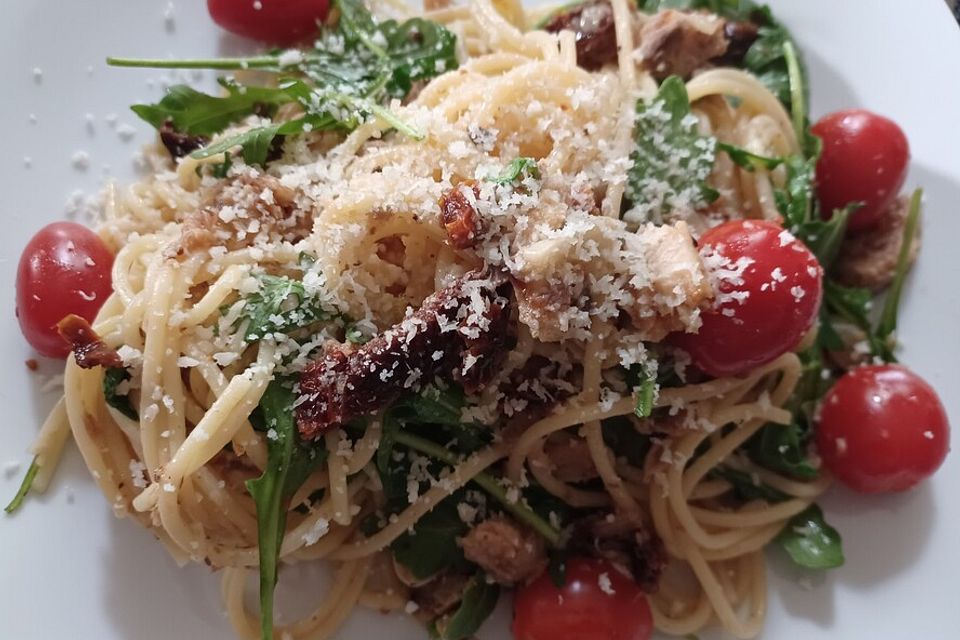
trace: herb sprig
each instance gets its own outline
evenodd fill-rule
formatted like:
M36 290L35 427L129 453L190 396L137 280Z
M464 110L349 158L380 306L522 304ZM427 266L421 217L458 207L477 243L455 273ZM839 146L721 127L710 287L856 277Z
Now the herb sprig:
M336 317L338 312L325 306L317 296L310 295L302 282L289 277L263 274L256 276L261 288L246 297L235 326L242 329L245 342L252 342L274 333L287 333L320 321L327 321Z
M133 111L156 128L169 121L180 132L193 135L213 135L251 115L273 116L280 105L297 104L302 114L287 121L265 124L220 140L191 154L195 158L203 158L222 153L239 146L247 164L265 164L275 138L311 131L351 130L375 116L403 134L419 140L424 135L384 106L389 99L406 97L416 83L457 67L455 34L439 24L418 17L399 23L394 20L377 21L360 0L334 0L340 17L336 26L323 28L313 48L305 51L276 51L265 55L236 58L168 60L154 59L107 58L108 65L122 67L233 70L258 69L279 74L277 87L256 87L222 80L228 95L215 98L182 85L175 86L158 104L134 105Z
M293 495L310 475L327 458L327 451L319 445L308 446L299 440L293 410L294 394L290 385L285 381L273 380L260 400L259 409L267 432L266 439L268 452L266 468L260 477L247 481L246 486L255 503L258 527L260 582L261 640L271 640L273 636L273 597L278 578L280 552L285 530L287 512Z

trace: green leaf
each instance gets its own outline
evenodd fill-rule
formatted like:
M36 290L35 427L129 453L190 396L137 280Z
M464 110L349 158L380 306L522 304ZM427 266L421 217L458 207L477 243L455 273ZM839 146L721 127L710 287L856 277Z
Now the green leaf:
M292 101L291 96L281 89L238 85L231 82L221 81L221 85L227 90L227 96L215 97L199 92L186 85L176 85L171 87L163 98L156 104L135 104L130 108L142 119L159 129L165 122L170 121L178 132L193 135L209 136L217 133L257 111L269 114L278 106Z
M376 465L381 476L389 473L396 435L402 427L402 424L398 418L396 412L391 409L384 412L382 420L381 435L376 454Z
M648 102L637 101L634 135L636 146L630 157L632 163L628 173L627 193L633 204L630 222L654 221L662 222L666 216L677 210L700 208L718 198L718 193L706 184L715 160L716 141L713 137L701 136L697 130L697 118L692 115L685 85L679 77L671 76L662 83L656 96Z
M725 480L731 484L738 499L743 501L762 500L772 503L776 503L789 499L788 495L759 481L747 473L721 464L710 472L710 477Z
M773 170L784 162L784 158L771 158L752 153L740 147L720 141L717 144L717 148L727 154L735 164L750 171L757 169Z
M211 136L251 114L271 115L279 105L297 101L306 115L288 122L273 123L233 136L193 153L191 157L202 158L241 147L247 164L265 164L276 136L295 135L307 131L352 130L371 117L378 117L402 134L421 140L423 134L400 120L382 105L391 99L407 97L415 84L457 68L456 36L442 25L420 18L413 18L402 23L393 20L377 21L360 0L335 0L341 17L337 25L321 30L314 49L302 51L296 62L285 59L281 52L247 58L199 60L162 60L108 59L111 65L136 67L236 69L256 68L282 75L276 88L247 86L223 82L229 95L221 97L209 96L182 85L176 87L156 105L135 105L134 112L157 128L169 119L180 132Z
M551 545L557 547L560 542L560 532L542 516L525 503L533 487L528 488L520 499L511 501L499 480L484 471L474 475L471 480L498 501L506 511L538 533ZM441 445L406 431L398 431L395 436L396 443L424 454L449 466L456 466L462 458Z
M853 203L841 209L835 211L829 220L816 219L807 221L795 228L796 236L809 247L825 270L829 271L840 251L850 215L859 207L859 203Z
M806 114L807 92L805 74L796 47L786 36L786 32L782 31L783 37L780 41L780 47L787 69L790 94L790 106L794 129L798 139L802 141L807 134L807 118Z
M656 395L658 390L657 377L657 368L652 371L645 371L639 387L634 390L636 400L635 413L637 417L644 418L650 417L653 411Z
M485 180L501 185L515 184L519 183L528 178L539 180L541 176L536 160L526 157L518 157L510 162L499 175L485 178Z
M653 13L666 9L674 9L687 11L692 10L703 10L730 18L746 19L751 11L757 6L748 0L638 0L637 5L638 9L647 13Z
M459 492L444 500L416 522L412 532L406 532L394 541L391 545L395 560L407 568L417 580L427 579L452 566L463 566L466 562L457 540L467 533L468 528L459 516L456 504L463 500L463 493Z
M786 226L798 229L803 225L811 221L814 204L813 182L816 160L808 160L801 156L788 156L784 162L786 168L787 178L786 189L775 191L775 196L778 207L785 219Z
M127 417L133 420L138 420L138 414L131 404L130 399L128 395L121 395L117 393L117 388L120 383L126 380L130 380L130 373L126 368L120 367L112 367L105 370L102 386L106 403L119 411Z
M246 297L244 305L235 326L244 328L244 340L248 342L258 340L271 333L287 333L314 323L333 319L337 313L324 307L318 299L308 296L302 283L285 276L262 274L256 277L260 282L260 289Z
M438 637L442 640L465 640L472 637L493 611L499 598L500 589L496 583L489 583L481 576L475 576L468 585L465 591L464 596L459 606L446 620L444 624L437 624Z
M562 589L566 583L566 553L562 550L557 550L549 555L548 573L553 583L558 589Z
M819 476L819 471L811 462L808 456L810 436L809 429L797 423L792 423L788 425L769 424L762 428L752 441L749 451L752 459L759 465L776 472L782 473L791 477L803 479L812 479Z
M899 305L906 276L910 266L910 252L918 227L921 208L922 190L916 188L911 197L908 213L905 221L901 245L898 257L894 279L891 285L884 304L878 324L876 333L879 340L886 344L896 330Z
M826 310L827 318L827 326L831 324L834 318L844 321L857 327L862 331L873 355L882 359L887 362L897 362L892 350L891 341L887 337L882 337L873 329L870 314L873 304L873 295L871 291L861 288L845 287L828 278L824 282L824 293L823 306ZM837 339L841 346L839 351L848 347L837 335Z
M430 385L426 387L419 393L406 394L395 406L400 409L409 421L452 426L460 426L462 411L465 404L465 396L462 388L457 385L451 384L443 389L435 385Z
M352 344L361 345L367 343L371 338L371 336L366 335L354 324L349 324L345 330L345 339Z
M638 432L634 426L633 422L628 416L620 416L612 418L605 419L600 423L604 441L609 448L618 456L626 458L630 465L643 468L646 456L650 448L651 444L649 435Z
M28 493L37 474L40 468L36 455L32 460L16 493L10 503L6 506L4 510L8 515L13 513L19 509Z
M791 519L776 539L787 552L795 563L805 568L822 569L838 567L844 563L841 537L835 529L825 522L821 509L815 504Z
M308 477L327 458L327 452L321 445L309 446L299 440L294 417L294 391L285 383L274 379L267 388L259 404L267 430L267 465L261 477L246 481L246 486L256 506L258 530L260 581L261 631L263 640L270 640L273 636L273 594L277 583L280 550L285 530L287 513L292 496Z

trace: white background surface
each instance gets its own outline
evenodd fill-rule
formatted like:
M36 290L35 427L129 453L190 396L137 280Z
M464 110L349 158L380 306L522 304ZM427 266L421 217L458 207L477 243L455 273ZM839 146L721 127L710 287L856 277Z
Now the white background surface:
M129 181L133 174L132 153L154 134L126 108L133 102L160 98L165 72L109 69L101 63L107 54L159 57L230 53L241 43L223 37L208 20L202 0L174 2L173 22L164 19L167 3L160 0L4 0L0 28L0 121L3 131L0 177L3 227L0 240L0 347L7 363L0 375L0 406L6 417L0 433L0 502L12 496L29 459L25 451L57 392L40 393L41 376L27 372L22 362L33 355L21 337L13 312L13 281L20 249L43 223L64 217L64 203L76 188L93 193L106 175ZM922 185L926 190L923 251L908 288L901 318L902 358L938 388L955 425L960 428L960 399L955 391L960 373L960 255L956 249L960 228L960 33L941 0L780 1L771 3L802 45L811 74L814 117L841 107L864 106L898 120L910 138L913 160L907 187ZM158 544L132 521L115 520L72 445L47 497L30 497L18 515L0 518L0 639L230 639L232 635L219 603L218 579L204 567L177 568ZM763 637L790 640L818 637L887 639L960 637L960 549L960 454L954 453L933 481L904 496L863 498L835 489L823 503L829 520L844 534L847 565L824 576L802 576L771 554L771 610ZM375 637L425 640L426 632L406 620L366 613L356 616L340 637L352 640ZM507 638L508 607L503 606L501 619L485 626L481 639ZM78 150L90 154L90 166L83 172L70 162ZM135 127L135 136L125 141L116 131L122 124ZM56 363L44 362L42 373L56 373ZM12 460L24 463L18 472L6 468ZM109 126L108 115L117 114L117 125Z

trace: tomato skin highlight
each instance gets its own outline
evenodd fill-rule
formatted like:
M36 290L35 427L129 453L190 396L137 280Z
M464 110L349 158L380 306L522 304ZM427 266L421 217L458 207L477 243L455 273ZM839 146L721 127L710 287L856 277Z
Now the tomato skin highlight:
M706 232L700 239L700 253L708 269L717 267L717 260L726 261L725 270L733 265L749 263L738 277L730 275L719 280L719 304L702 312L702 325L697 333L675 333L669 337L670 342L686 350L698 368L714 377L735 376L772 361L798 344L816 320L822 294L822 267L809 249L775 222L756 220L735 220L720 225Z
M73 313L91 322L112 291L111 272L114 256L98 235L87 227L71 222L57 222L44 227L30 240L22 253L18 267L16 285L16 313L22 333L31 346L42 355L63 358L69 353L69 345L57 334L56 325L64 316Z
M826 466L838 480L854 490L864 493L882 493L908 490L934 473L942 464L949 450L950 429L945 410L937 394L929 384L905 367L898 365L870 365L851 370L842 376L824 398L816 431L818 452Z
M317 23L325 21L329 13L329 0L207 0L208 10L214 22L231 33L270 44L281 45L291 45L316 35L318 31Z
M892 120L863 109L851 109L828 114L811 127L811 131L823 141L823 150L816 167L816 188L822 214L826 218L832 217L834 209L840 209L852 202L862 202L864 206L851 214L847 228L853 232L873 227L894 201L905 181L910 153L907 139L901 128Z
M624 575L610 562L600 559L578 557L567 559L565 585L558 589L546 571L528 585L519 589L516 595L514 619L512 629L515 640L649 640L653 629L652 614L644 593L634 581Z

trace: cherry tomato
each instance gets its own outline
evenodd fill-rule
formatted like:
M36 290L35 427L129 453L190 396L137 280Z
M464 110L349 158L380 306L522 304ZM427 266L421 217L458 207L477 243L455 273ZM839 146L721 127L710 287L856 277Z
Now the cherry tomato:
M687 351L698 368L715 377L738 375L771 361L796 346L812 325L818 313L822 291L822 267L806 246L775 222L754 220L738 220L725 223L706 232L700 240L700 253L705 265L712 275L717 292L715 307L702 312L702 325L697 333L678 333L671 336L670 341Z
M16 292L16 314L23 334L32 347L44 356L65 357L69 352L69 345L57 334L56 323L71 312L91 322L112 291L111 274L113 255L98 235L85 226L70 222L55 222L41 229L29 242L22 253L17 271Z
M317 23L325 20L329 12L329 0L207 0L208 10L214 22L226 30L235 34L271 44L290 45L314 36L318 30Z
M812 132L823 140L823 150L816 167L817 192L823 215L829 218L835 210L855 201L863 202L864 206L853 213L847 228L854 232L873 226L895 199L905 180L909 155L908 141L900 127L891 120L863 109L855 109L831 113L812 126Z
M651 613L646 597L638 585L606 560L587 558L572 558L567 561L564 587L558 588L546 572L516 593L515 614L512 629L515 640L646 640L650 638L653 626Z
M843 375L824 398L816 433L818 451L825 465L841 482L859 492L878 493L907 490L928 477L940 467L949 449L949 424L944 408L932 387L905 367L897 365L876 365L857 368Z

